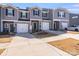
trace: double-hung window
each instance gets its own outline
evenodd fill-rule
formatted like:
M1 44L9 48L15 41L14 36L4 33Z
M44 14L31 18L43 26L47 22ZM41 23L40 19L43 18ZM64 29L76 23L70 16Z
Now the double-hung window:
M47 10L43 10L42 13L42 17L47 17L48 13L48 11Z
M14 10L10 8L9 8L7 9L6 10L6 15L10 16L14 16Z
M25 12L21 12L21 18L27 18L27 13Z
M34 11L33 9L33 15L35 16L39 16L39 10L35 9Z
M58 17L63 18L65 17L65 12L61 11L58 12Z

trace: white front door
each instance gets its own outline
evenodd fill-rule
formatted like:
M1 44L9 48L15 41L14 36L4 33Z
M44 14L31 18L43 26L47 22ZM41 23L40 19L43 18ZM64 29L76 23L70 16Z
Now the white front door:
M42 22L41 25L41 30L49 30L49 22Z
M28 24L17 24L17 33L24 33L28 32Z

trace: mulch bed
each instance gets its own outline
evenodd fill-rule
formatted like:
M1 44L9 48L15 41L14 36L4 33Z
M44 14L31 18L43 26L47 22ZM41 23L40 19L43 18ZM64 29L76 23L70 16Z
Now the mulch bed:
M11 35L0 35L0 38L9 37L11 37Z
M44 38L52 36L56 36L58 34L47 33L49 32L40 31L42 32L33 33L33 35L37 38Z

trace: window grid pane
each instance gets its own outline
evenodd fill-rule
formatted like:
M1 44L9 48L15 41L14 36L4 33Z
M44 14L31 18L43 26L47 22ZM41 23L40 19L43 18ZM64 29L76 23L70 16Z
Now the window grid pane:
M13 15L13 10L12 9L8 9L8 15Z

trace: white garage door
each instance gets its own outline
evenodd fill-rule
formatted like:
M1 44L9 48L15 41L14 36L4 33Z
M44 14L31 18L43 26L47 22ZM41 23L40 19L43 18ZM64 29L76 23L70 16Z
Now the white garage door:
M41 25L41 30L49 30L49 22L42 22Z
M17 33L23 33L28 32L28 24L17 24Z
M62 27L63 29L68 27L68 23L62 23Z

